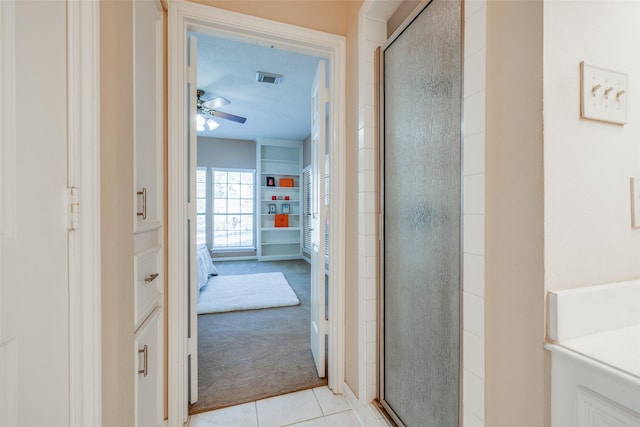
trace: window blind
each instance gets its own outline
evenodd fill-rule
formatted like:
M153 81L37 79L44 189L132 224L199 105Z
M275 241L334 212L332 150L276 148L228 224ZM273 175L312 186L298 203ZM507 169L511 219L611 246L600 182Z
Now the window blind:
M303 172L303 251L311 254L311 206L312 184L312 180L311 167L306 167Z
M325 182L325 203L327 207L330 201L330 197L329 181L330 179L329 174L330 170L329 161L329 154L326 154L325 159L325 172L324 176ZM327 219L325 223L325 231L324 229L325 237L325 263L328 264L329 256L329 220L327 215Z
M198 167L196 171L196 240L197 244L206 244L206 232L207 196L206 192L207 178L207 167Z

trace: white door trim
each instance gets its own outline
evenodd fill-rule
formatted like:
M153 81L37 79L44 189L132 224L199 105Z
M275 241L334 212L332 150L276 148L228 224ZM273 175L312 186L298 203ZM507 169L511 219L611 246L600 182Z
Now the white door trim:
M0 7L0 91L3 95L0 101L0 230L0 237L11 238L15 237L16 210L16 157L16 74L15 65L16 49L15 18L15 2L1 2Z
M168 42L169 62L169 114L168 181L169 213L168 226L169 272L168 276L169 290L169 426L183 425L187 418L187 374L186 367L187 297L186 286L187 259L186 234L183 225L186 220L186 155L183 144L187 129L185 109L186 65L186 32L196 30L229 38L323 57L329 59L330 101L331 162L330 177L331 202L329 212L331 223L330 255L331 261L329 276L331 287L329 306L329 386L335 393L341 393L344 381L344 293L345 155L346 135L345 126L346 42L344 37L245 15L185 1L178 0L169 2Z
M100 426L102 419L101 405L102 401L101 330L101 266L100 187L100 157L99 96L100 90L99 67L100 51L99 1L67 1L67 42L68 108L68 187L79 187L79 229L69 232L69 318L70 426Z
M2 271L2 244L4 240L15 239L16 221L16 95L16 43L15 2L0 2L0 92L2 96L0 100L0 272ZM0 386L0 426L18 425L18 384L17 351L14 338L3 342L3 337L0 333L0 375L2 379ZM2 306L2 277L0 273L0 307ZM3 330L2 316L0 316L0 331Z

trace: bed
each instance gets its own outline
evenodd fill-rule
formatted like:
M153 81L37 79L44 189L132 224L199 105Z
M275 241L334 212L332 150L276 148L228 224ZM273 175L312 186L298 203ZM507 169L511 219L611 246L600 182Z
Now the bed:
M204 245L198 245L197 250L197 274L198 290L202 289L207 284L210 277L215 276L219 273L218 272L212 261L208 248Z

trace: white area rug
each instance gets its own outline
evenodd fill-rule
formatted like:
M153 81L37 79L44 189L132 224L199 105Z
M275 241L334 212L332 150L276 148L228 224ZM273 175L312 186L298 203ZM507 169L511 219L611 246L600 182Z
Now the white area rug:
M216 276L209 278L207 285L200 290L198 301L198 314L213 313L297 305L299 301L295 293L288 283L284 275L280 272L262 273L256 274Z

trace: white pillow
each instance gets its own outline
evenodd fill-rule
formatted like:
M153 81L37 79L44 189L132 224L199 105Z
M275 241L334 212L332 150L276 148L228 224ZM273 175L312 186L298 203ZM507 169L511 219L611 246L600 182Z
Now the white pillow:
M204 245L199 245L197 249L197 273L198 289L200 289L206 285L213 265L208 248Z

